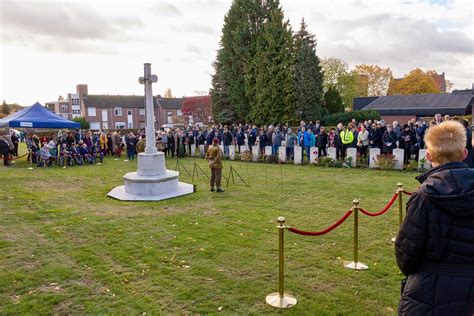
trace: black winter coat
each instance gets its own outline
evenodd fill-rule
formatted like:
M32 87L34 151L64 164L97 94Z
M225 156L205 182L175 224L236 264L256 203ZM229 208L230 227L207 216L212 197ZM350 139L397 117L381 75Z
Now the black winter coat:
M399 308L399 315L474 315L474 170L468 168L463 162L451 162L439 166L416 178L422 183L418 191L411 196L407 204L407 215L401 227L396 240L396 257L399 268L408 278L406 285L401 297Z

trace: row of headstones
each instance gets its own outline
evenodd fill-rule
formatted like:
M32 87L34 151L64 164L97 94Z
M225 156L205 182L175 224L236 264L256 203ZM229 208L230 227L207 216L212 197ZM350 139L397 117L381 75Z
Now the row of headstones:
M394 169L403 169L404 163L404 149L394 149L392 154L393 154L395 162ZM377 168L377 156L381 155L381 150L378 148L370 148L369 155L369 168ZM419 149L419 169L424 169L426 170L430 168L430 162L425 159L426 155L426 149ZM350 161L351 167L357 167L357 148L347 148L346 153L346 157L351 158ZM303 160L303 148L299 146L294 146L294 164L302 164ZM309 162L312 164L317 164L319 159L319 152L317 147L310 147L310 158ZM260 146L252 146L252 160L257 161L261 158ZM286 147L279 147L278 152L279 161L286 162L287 160ZM236 146L234 145L229 146L229 160L236 160ZM336 159L336 148L330 147L326 149L329 158ZM272 146L266 146L264 154L265 156L269 156L273 154L272 150ZM200 154L203 158L205 154L205 149L204 145L200 145ZM241 146L241 152L249 151L248 145ZM191 145L191 156L195 156L195 147ZM220 145L222 152L224 152L224 146Z

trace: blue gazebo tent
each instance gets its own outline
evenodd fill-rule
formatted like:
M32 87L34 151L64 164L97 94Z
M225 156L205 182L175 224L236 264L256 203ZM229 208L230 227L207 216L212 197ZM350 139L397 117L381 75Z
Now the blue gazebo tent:
M0 128L5 127L34 128L50 128L55 129L68 128L72 129L76 128L80 128L80 123L76 122L70 121L52 112L37 102L33 105L4 118L0 120Z

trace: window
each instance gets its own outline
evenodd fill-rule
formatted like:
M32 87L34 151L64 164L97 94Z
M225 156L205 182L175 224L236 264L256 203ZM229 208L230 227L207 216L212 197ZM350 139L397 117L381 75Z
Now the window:
M129 129L133 128L133 123L132 122L128 122L128 127Z
M177 110L176 115L178 116L182 116L183 115L181 110Z
M89 107L88 110L88 116L96 116L96 108L94 107Z
M132 111L130 110L128 110L127 113L127 115L132 115Z
M80 113L81 115L80 110L72 110L72 114L75 114L80 115Z
M66 104L62 104L61 108L63 112L68 110L68 105Z
M90 122L90 129L96 130L100 129L100 123L98 122Z
M114 115L117 116L122 116L122 108L120 107L115 107L114 110Z
M125 122L115 122L115 128L117 129L121 129L125 128L126 125Z
M139 115L144 116L145 116L145 109L139 109Z

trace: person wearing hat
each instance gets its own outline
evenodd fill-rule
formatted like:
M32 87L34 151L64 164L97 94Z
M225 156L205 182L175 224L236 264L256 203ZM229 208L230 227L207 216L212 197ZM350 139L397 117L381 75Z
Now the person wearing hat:
M215 185L217 188L217 192L225 192L221 189L222 169L222 154L221 150L219 146L219 138L214 138L212 142L212 146L209 146L208 150L207 150L205 158L207 159L209 166L211 170L211 180L210 178L211 192L215 192Z

